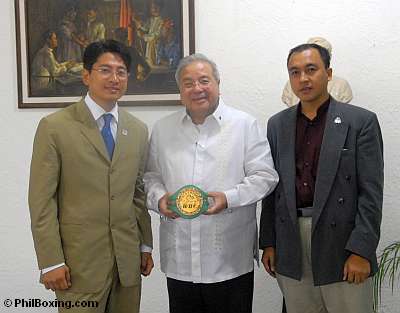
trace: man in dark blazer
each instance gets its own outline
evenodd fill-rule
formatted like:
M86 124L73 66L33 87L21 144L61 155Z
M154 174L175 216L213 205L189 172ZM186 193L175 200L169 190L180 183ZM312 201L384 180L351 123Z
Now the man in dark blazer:
M273 116L268 123L268 138L276 169L280 176L280 181L274 192L263 201L260 230L260 247L263 251L262 261L267 272L276 278L285 298L288 313L372 313L372 284L371 277L377 270L376 249L379 241L383 192L383 147L380 127L375 114L362 108L338 102L328 94L327 85L332 76L329 53L326 49L315 44L304 44L291 49L287 62L291 86L300 103Z
M119 107L116 101L126 92L130 63L129 51L120 43L111 40L89 44L84 53L83 83L88 86L88 94L81 101L43 118L38 127L34 141L29 188L29 202L33 238L42 282L46 288L54 291L62 304L72 303L72 308L59 306L59 312L124 313L139 313L141 275L148 276L153 266L151 254L152 240L150 216L144 204L144 188L142 176L147 156L148 133L146 125ZM92 301L87 307L81 301Z

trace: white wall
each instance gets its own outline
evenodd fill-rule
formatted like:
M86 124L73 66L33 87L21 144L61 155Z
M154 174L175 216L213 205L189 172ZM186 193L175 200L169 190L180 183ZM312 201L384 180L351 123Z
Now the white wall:
M312 36L322 36L328 38L333 46L333 69L337 75L347 78L353 89L354 103L377 112L382 128L385 145L385 165L386 181L381 247L400 238L399 224L400 220L398 185L400 181L400 157L399 148L400 128L398 121L400 117L398 104L400 73L400 24L399 20L400 2L393 0L355 0L351 1L289 0L272 1L262 0L196 0L196 41L197 51L205 53L216 61L222 74L222 95L228 103L256 115L261 120L265 120L272 114L284 108L280 100L281 90L286 80L285 63L288 50ZM0 193L2 216L0 220L0 312L23 312L24 310L4 309L3 302L5 298L32 298L53 299L53 295L38 284L38 274L31 236L27 200L28 175L33 136L39 119L53 110L49 109L17 110L17 95L14 16L13 0L1 0L0 5L0 60L2 77L0 87L0 144L1 148ZM153 223L156 242L155 256L157 265L151 277L144 280L142 313L164 313L168 311L165 279L158 269L158 221L154 215ZM279 312L281 298L275 282L267 276L263 270L256 270L254 312ZM151 127L156 120L177 108L132 108L128 110L141 118ZM388 290L384 294L384 305L381 312L396 313L400 304L400 290L393 297Z

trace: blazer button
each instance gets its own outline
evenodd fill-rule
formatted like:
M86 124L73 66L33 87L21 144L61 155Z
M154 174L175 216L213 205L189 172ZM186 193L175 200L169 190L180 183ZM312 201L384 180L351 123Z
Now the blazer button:
M277 195L277 199L280 199L281 195L279 192Z
M348 182L349 181L351 180L351 176L350 175L346 175L345 178Z
M115 200L115 196L113 194L111 197L111 200Z
M339 198L338 201L339 204L343 204L344 202L344 198Z
M334 221L332 222L330 223L332 224L330 224L332 228L335 228L336 226L336 222Z
M283 223L285 222L285 219L282 217L280 217L280 222Z

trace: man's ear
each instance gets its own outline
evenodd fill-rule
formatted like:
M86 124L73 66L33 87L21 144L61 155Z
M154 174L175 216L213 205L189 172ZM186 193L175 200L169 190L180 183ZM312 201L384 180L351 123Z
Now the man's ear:
M333 74L332 68L328 68L327 70L328 76L328 81L331 81L332 77L332 72Z
M87 86L89 86L90 73L87 69L83 69L82 74L82 79L83 83Z

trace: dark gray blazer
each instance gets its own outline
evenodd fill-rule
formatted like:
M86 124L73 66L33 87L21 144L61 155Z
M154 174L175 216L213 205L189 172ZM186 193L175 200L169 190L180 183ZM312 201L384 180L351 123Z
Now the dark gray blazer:
M383 192L383 145L379 123L375 114L362 108L338 102L331 97L319 160L314 199L314 212L312 218L312 245L311 243L314 284L321 285L342 281L344 264L351 252L370 260L373 275L377 269L376 249L379 241ZM267 134L276 169L280 177L280 181L274 192L263 200L260 228L260 249L272 246L276 248L276 272L298 280L302 277L300 238L296 213L295 168L295 145L297 106L283 110L269 119Z

